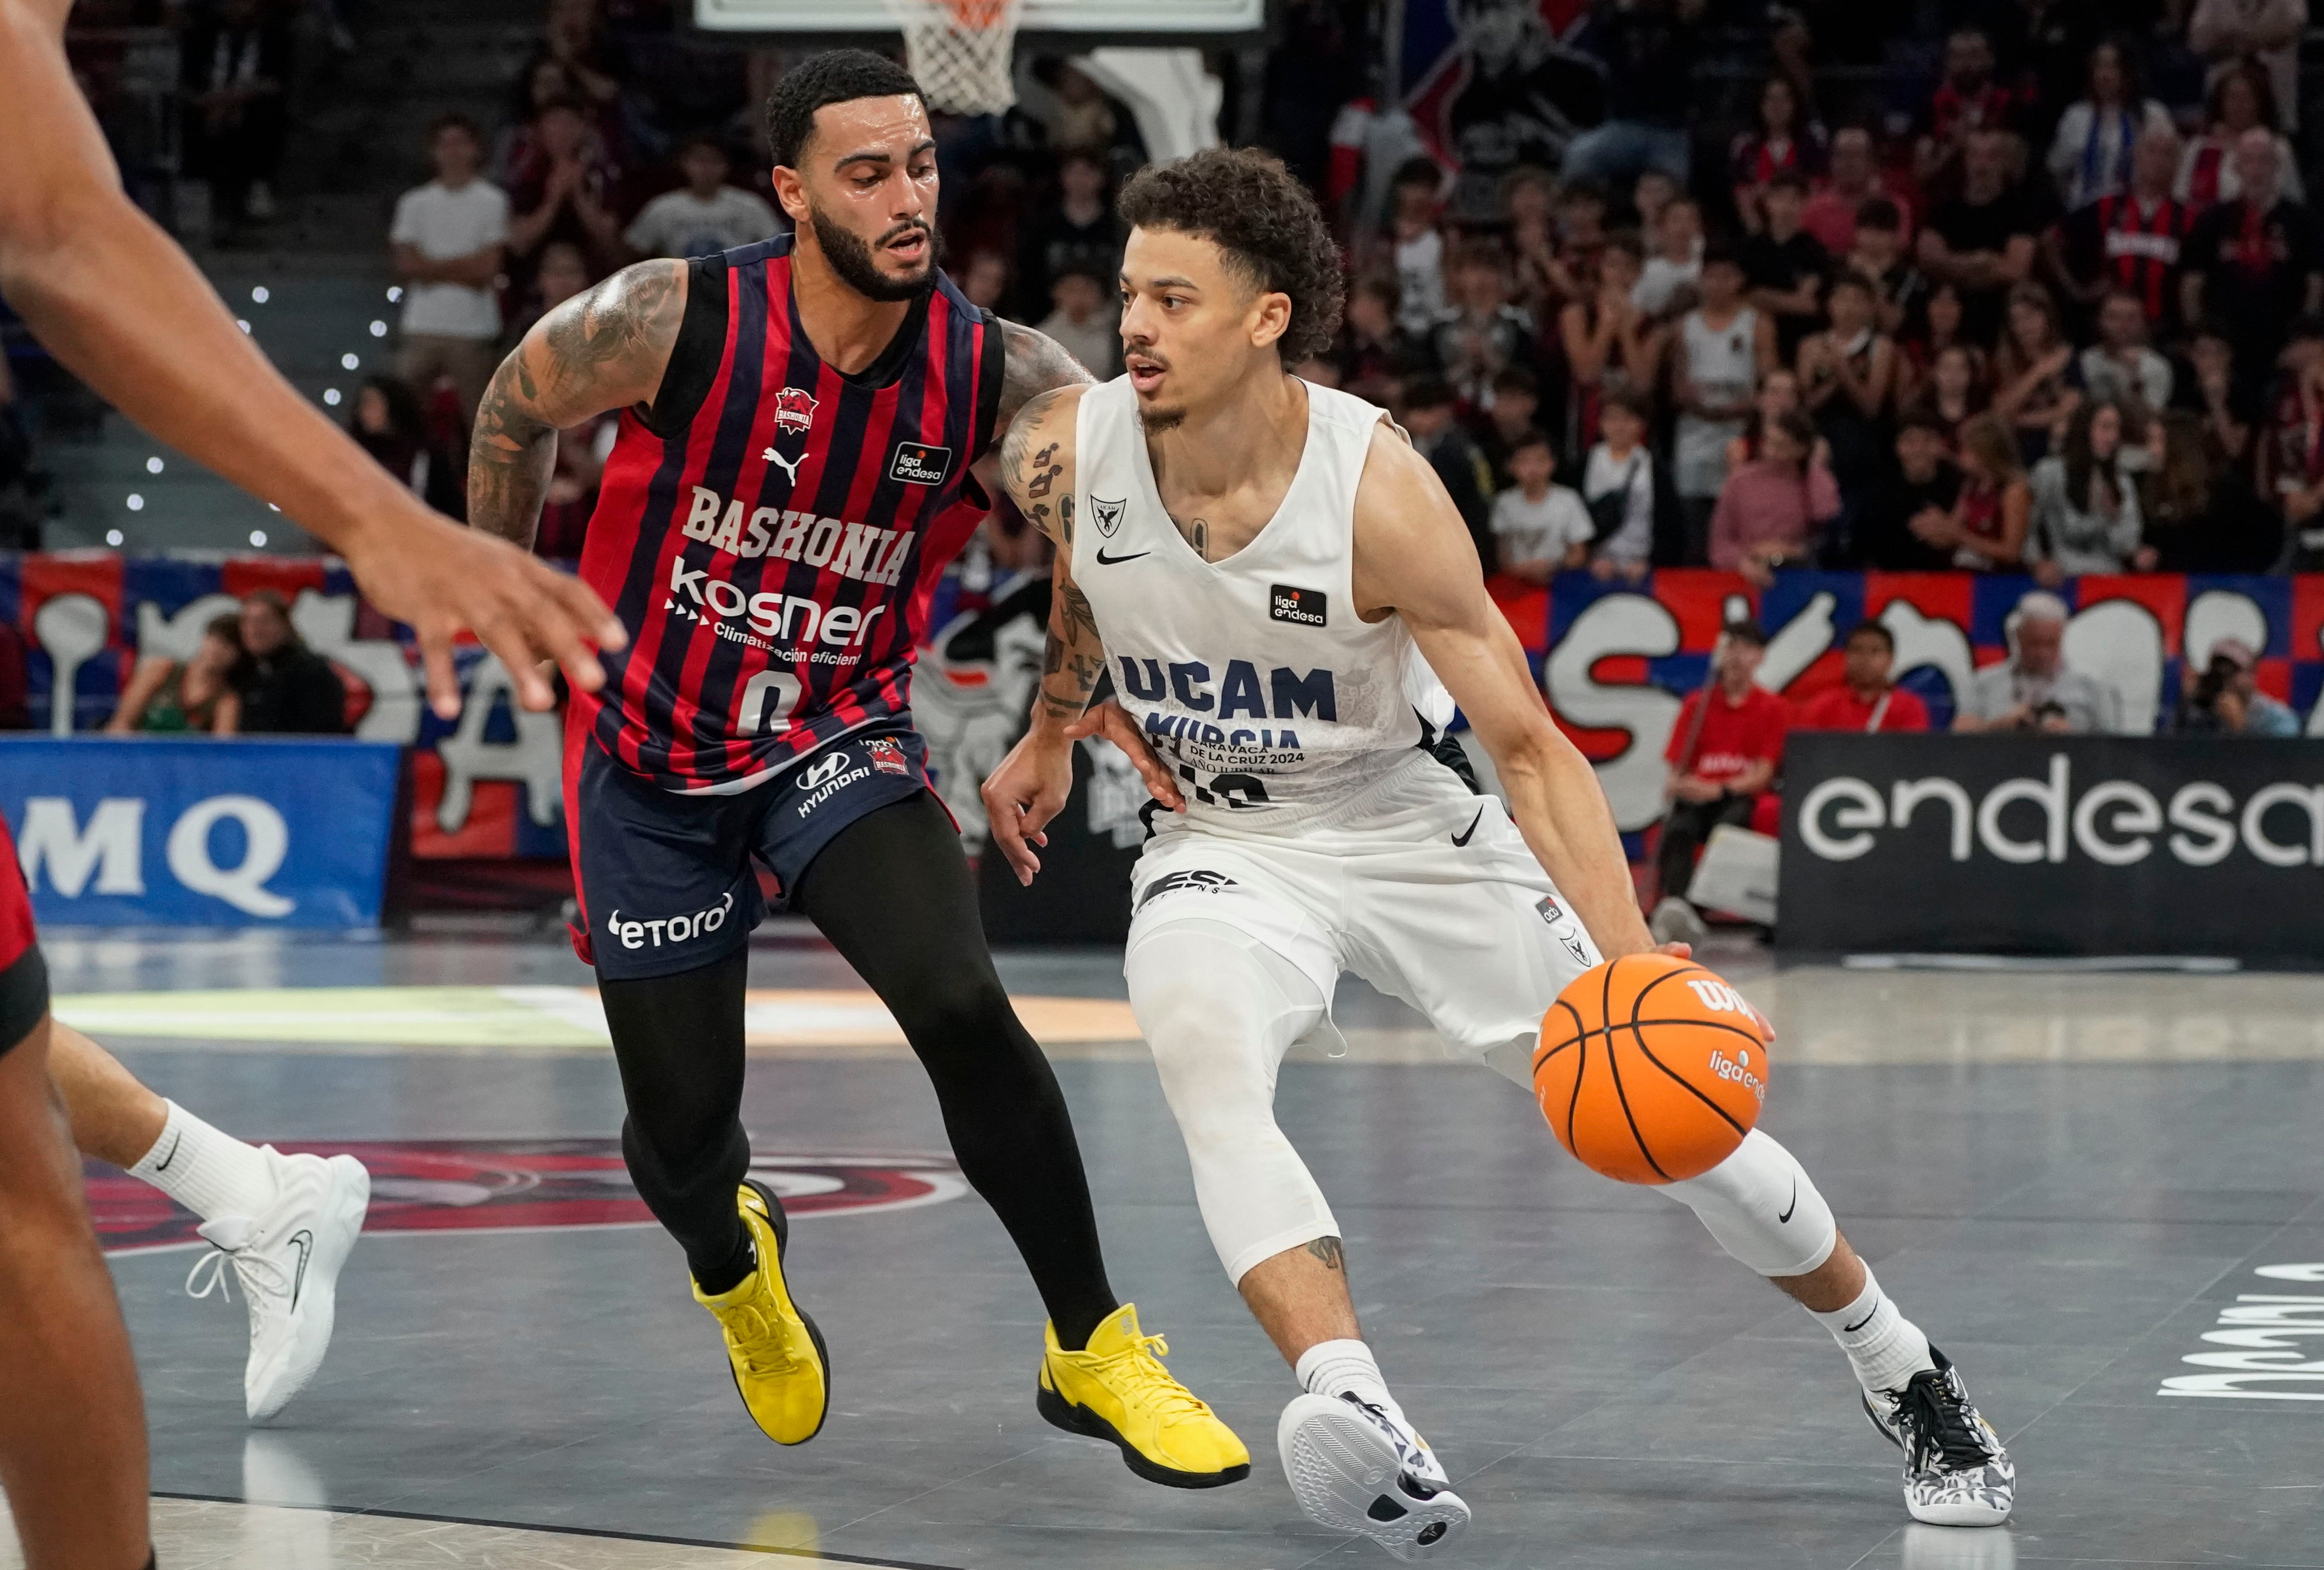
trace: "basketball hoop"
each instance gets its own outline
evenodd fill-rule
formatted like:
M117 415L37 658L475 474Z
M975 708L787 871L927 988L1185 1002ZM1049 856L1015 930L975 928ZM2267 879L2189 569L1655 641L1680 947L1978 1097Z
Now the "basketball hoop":
M918 81L929 108L965 115L1000 114L1016 103L1012 77L1014 42L1021 0L886 0L904 35L909 69Z

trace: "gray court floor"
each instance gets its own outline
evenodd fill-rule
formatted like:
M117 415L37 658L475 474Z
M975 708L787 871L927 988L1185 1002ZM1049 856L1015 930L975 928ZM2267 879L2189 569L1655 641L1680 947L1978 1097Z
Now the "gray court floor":
M1342 999L1348 1057L1286 1066L1280 1112L1342 1221L1361 1314L1389 1378L1478 1511L1456 1566L2324 1565L2324 982L2300 977L1957 975L1772 968L1740 950L1712 956L1782 1028L1766 1125L1803 1157L1891 1292L1958 1363L2020 1462L2020 1507L2010 1528L1977 1533L1912 1526L1902 1510L1894 1456L1856 1410L1846 1365L1820 1327L1719 1252L1683 1207L1597 1179L1563 1156L1526 1097L1485 1070L1445 1061L1416 1020L1369 994ZM1245 1436L1257 1462L1247 1483L1192 1494L1143 1484L1105 1450L1049 1430L1032 1409L1042 1313L995 1218L948 1175L934 1102L909 1058L876 1033L818 1047L811 1023L757 1046L746 1113L759 1154L831 1204L797 1229L793 1281L832 1343L835 1407L816 1442L782 1451L750 1428L673 1244L651 1226L481 1227L619 1214L627 1190L603 1156L621 1113L611 1059L582 1032L508 1051L457 1041L238 1038L235 1025L108 1040L150 1084L249 1138L404 1151L383 1189L421 1229L374 1231L343 1278L337 1343L316 1386L263 1431L241 1417L242 1309L180 1295L195 1251L161 1246L115 1255L152 1416L158 1529L170 1564L687 1567L744 1563L735 1547L905 1565L1268 1568L1389 1561L1300 1517L1273 1461L1273 1423L1294 1387L1215 1263L1156 1077L1134 1043L1102 1040L1104 1015L1052 1048L1083 1136L1117 1288L1171 1344L1171 1365ZM548 939L445 932L380 943L53 938L60 991L494 987L549 1007L587 976ZM1112 957L1010 957L1011 991L1055 1000L1119 998ZM837 999L854 984L826 951L794 940L753 953L752 987ZM97 1188L128 1241L182 1237L168 1216L127 1216L118 1179Z

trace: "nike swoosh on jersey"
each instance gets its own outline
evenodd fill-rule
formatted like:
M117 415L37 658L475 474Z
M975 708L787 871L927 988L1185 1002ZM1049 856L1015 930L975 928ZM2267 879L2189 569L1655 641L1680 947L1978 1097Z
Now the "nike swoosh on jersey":
M1456 835L1451 836L1452 843L1457 848L1463 848L1469 843L1481 821L1482 810L1480 806L1467 831Z
M1101 546L1096 554L1096 560L1101 565L1118 565L1138 559L1151 554L1149 550L1126 555L1109 556L1105 552L1104 546Z
M1796 1180L1795 1177L1791 1199L1785 1209L1777 1218L1779 1225L1787 1224L1796 1210L1797 1194Z

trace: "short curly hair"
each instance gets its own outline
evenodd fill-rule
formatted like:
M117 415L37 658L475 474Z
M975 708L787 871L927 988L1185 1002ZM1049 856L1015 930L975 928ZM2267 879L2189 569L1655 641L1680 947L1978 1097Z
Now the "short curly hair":
M1292 365L1327 352L1339 328L1345 299L1341 252L1309 189L1277 158L1257 150L1214 148L1140 171L1124 188L1117 204L1120 217L1132 227L1174 230L1211 240L1222 250L1230 266L1263 291L1284 293L1291 301L1290 323L1276 345L1282 362Z

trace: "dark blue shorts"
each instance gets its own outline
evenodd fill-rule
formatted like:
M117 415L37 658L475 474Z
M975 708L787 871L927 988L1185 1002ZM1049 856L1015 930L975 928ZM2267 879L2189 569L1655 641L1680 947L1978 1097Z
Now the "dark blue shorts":
M817 854L841 831L870 813L927 790L925 742L906 725L890 721L844 738L747 791L733 795L684 795L666 791L626 770L583 734L567 750L568 832L582 923L571 932L576 952L606 979L638 979L678 973L721 960L742 948L768 909L755 866L770 870L780 892L771 906L779 910Z

